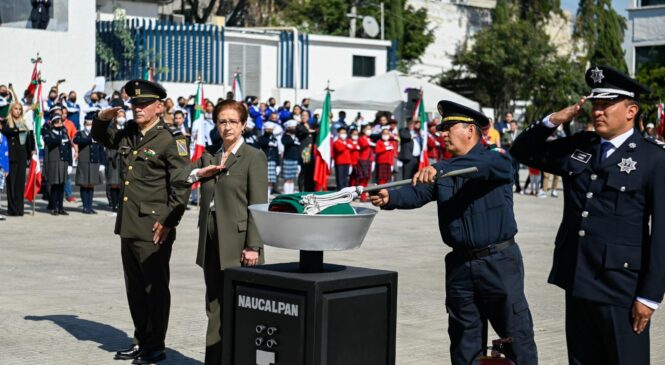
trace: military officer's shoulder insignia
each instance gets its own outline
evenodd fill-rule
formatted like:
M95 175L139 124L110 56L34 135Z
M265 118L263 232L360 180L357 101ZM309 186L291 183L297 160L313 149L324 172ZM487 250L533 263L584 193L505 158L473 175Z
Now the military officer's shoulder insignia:
M179 156L187 157L188 155L188 150L187 143L186 139L183 138L179 138L175 140L178 153Z
M174 136L182 135L182 131L178 128L173 125L167 124L166 123L165 128Z
M664 142L660 140L648 137L645 137L645 140L655 145L661 149L661 150L665 150L665 142Z

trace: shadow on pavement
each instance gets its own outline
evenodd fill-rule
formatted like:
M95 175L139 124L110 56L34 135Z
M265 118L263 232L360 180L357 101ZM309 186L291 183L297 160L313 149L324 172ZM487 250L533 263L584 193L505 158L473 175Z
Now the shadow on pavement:
M50 321L62 328L79 341L91 341L99 343L99 348L109 352L109 359L112 359L115 351L128 347L132 340L125 332L109 325L93 321L82 319L75 315L47 315L45 316L25 316L23 319L33 321ZM167 359L159 364L197 365L204 363L186 356L174 350L166 348Z

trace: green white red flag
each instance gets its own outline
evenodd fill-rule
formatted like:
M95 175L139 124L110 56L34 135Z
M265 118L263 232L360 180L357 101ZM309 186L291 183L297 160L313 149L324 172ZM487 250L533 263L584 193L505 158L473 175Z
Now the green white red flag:
M327 186L328 176L330 175L331 161L331 143L330 126L331 122L330 118L331 106L331 98L330 91L327 90L322 110L318 136L314 147L315 151L315 161L314 178L316 189L316 191L323 191L327 190Z

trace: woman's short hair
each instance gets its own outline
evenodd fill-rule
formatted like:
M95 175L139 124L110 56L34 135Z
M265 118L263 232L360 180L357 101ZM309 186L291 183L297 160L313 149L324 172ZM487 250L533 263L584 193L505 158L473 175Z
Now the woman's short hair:
M219 115L222 111L226 109L230 109L234 110L239 113L241 123L245 124L248 118L248 112L246 108L243 103L232 100L223 100L214 107L213 112L213 118L216 124Z

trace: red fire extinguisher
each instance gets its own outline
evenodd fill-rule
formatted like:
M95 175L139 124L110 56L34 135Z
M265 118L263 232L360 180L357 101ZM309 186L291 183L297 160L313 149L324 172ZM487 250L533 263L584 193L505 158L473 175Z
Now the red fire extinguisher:
M478 352L471 361L468 365L517 365L513 361L505 357L505 352L504 345L512 343L512 338L508 338L502 339L493 340L491 347L484 348L478 351ZM490 355L488 357L486 353L488 349L490 351Z

